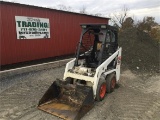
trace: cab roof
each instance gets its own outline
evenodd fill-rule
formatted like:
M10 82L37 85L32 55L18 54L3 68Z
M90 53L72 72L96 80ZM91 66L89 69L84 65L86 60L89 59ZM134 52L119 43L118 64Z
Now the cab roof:
M118 28L117 28L113 26L111 26L107 24L99 23L94 24L92 23L90 24L86 23L88 24L83 23L85 24L81 24L79 25L83 28L94 28L92 29L96 28L105 29L109 30L118 31Z

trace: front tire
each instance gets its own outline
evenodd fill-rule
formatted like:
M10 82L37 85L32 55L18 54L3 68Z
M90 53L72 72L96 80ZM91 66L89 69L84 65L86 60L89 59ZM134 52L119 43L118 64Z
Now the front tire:
M96 97L96 101L101 101L105 98L106 90L107 84L106 86L106 81L104 80L99 80L99 82L97 88Z

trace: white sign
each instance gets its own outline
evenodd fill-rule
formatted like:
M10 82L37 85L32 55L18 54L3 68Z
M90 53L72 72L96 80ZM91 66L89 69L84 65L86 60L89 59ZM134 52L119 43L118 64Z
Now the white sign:
M49 19L45 18L28 17L21 16L15 16L16 23L17 39L33 39L46 38L50 38L50 28Z

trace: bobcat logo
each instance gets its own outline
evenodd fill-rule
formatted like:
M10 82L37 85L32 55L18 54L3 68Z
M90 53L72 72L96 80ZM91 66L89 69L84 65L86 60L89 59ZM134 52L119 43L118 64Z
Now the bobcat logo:
M49 37L47 32L44 37L44 38L48 38Z

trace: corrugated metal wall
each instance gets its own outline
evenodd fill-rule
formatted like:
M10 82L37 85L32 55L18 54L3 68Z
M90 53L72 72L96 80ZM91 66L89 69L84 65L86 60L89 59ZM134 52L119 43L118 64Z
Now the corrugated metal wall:
M102 18L84 15L66 12L37 7L17 4L5 2L0 2L0 8L1 18L0 22L1 36L0 42L1 46L0 57L1 55L1 65L3 65L21 62L51 57L64 55L74 53L76 48L77 43L79 40L80 35L81 31L80 23L108 23L108 19L106 18ZM49 39L30 39L18 40L16 35L16 29L15 16L23 16L34 17L45 18L49 18L50 24L50 32L51 38Z

